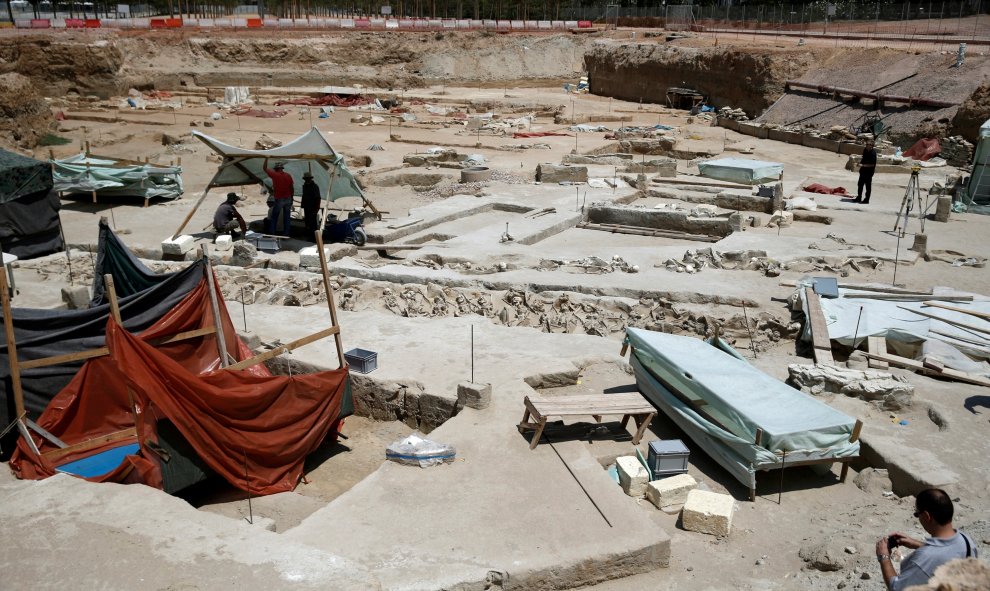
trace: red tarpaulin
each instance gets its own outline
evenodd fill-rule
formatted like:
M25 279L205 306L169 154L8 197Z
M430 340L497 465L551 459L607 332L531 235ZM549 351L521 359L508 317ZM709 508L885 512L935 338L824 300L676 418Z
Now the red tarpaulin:
M927 161L941 153L940 144L936 138L922 138L915 143L910 149L903 153L903 156L914 160L923 161Z
M360 95L353 95L343 96L335 94L328 94L321 97L305 97L301 98L280 100L275 102L275 106L290 105L313 106L324 106L347 107L373 103L373 99Z
M813 183L802 188L803 191L820 194L849 195L848 194L847 190L841 186L833 188L817 183Z
M111 355L89 360L69 384L55 397L36 423L70 445L137 426L140 449L107 474L87 479L98 482L138 482L159 488L163 486L156 427L158 420L169 419L205 463L234 486L261 495L293 490L300 478L305 457L317 448L337 422L347 383L347 369L292 376L272 376L262 364L240 371L221 369L214 335L154 347L145 341L213 325L208 293L205 281L157 323L139 336L131 335L112 320L108 321L106 342ZM22 437L9 464L20 478L39 479L55 474L57 463L33 455ZM227 350L238 361L251 357L251 352L237 337L222 300L219 302ZM70 454L57 460L58 466L135 440L133 438ZM33 436L42 453L58 449L48 441Z

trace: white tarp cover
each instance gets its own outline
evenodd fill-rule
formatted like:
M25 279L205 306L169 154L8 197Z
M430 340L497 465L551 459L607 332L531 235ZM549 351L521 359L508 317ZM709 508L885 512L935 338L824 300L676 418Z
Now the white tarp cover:
M132 196L136 197L174 199L180 197L183 192L180 167L151 164L140 164L116 159L83 154L79 154L65 159L52 161L54 188L57 192L90 194L95 191L98 196Z
M303 183L302 176L306 171L311 172L322 195L326 195L332 179L333 190L330 195L331 201L346 197L358 197L364 200L364 195L351 173L346 167L342 156L335 151L315 126L300 137L281 146L268 150L254 150L232 146L200 132L193 131L193 136L207 144L224 159L207 188L263 184L269 178L263 170L264 162L268 157L270 169L277 162L283 162L288 173L293 177L295 195L300 196Z
M755 184L778 180L783 171L783 163L733 158L724 158L699 163L698 165L701 176L714 179L745 184Z
M990 334L971 330L911 312L916 310L990 331L990 322L968 314L926 305L922 302L889 301L846 297L850 295L874 292L845 288L839 288L839 298L819 298L828 328L830 339L851 347L855 338L856 344L861 346L868 336L884 337L893 353L913 359L923 360L928 354L936 357L951 369L990 377ZM942 302L948 306L990 314L990 300L981 295L965 294L974 296L973 302ZM958 291L949 288L935 287L932 295L961 295ZM810 330L807 323L802 339L811 341ZM803 289L798 289L806 313L807 309ZM811 285L813 280L803 279L798 286Z
M975 204L983 206L990 205L990 167L990 119L980 127L978 142L975 149L972 172L966 188L966 198L967 204ZM987 213L976 208L976 213Z
M849 443L855 423L853 418L767 375L740 358L698 339L632 328L628 328L626 338L633 349L631 360L641 392L685 431L697 444L745 485L755 487L755 470L778 467L790 461L856 457L859 453L859 442ZM754 444L757 428L763 431L760 445ZM705 403L697 408L683 399Z

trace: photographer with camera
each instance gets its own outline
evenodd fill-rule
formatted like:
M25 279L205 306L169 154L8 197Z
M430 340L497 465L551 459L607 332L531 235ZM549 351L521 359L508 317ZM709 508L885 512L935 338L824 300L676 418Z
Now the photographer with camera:
M951 560L959 558L977 557L977 547L971 538L953 527L952 520L954 510L952 502L946 492L940 489L927 489L917 494L914 514L930 537L923 541L896 532L877 541L876 551L884 582L890 591L901 591L911 586L926 584L932 576L936 568ZM897 573L890 559L890 551L897 546L913 549L913 553L902 562L901 573Z

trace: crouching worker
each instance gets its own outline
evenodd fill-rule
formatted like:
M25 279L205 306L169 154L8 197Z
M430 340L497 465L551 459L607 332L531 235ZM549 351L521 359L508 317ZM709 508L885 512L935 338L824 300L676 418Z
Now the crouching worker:
M243 218L234 205L240 199L236 193L231 192L227 194L226 201L219 206L215 212L213 224L215 232L219 234L224 234L229 233L234 240L238 240L242 236L235 231L240 228L240 234L246 234L247 230L246 224Z
M924 541L915 539L901 533L893 533L877 542L876 551L884 582L890 591L901 591L909 587L926 584L933 575L936 568L949 561L960 558L978 557L975 542L964 533L955 529L952 524L954 510L952 502L946 492L940 489L925 489L916 496L914 517L918 519L922 527L931 536ZM890 550L898 545L915 551L901 563L901 573L897 573L890 559Z

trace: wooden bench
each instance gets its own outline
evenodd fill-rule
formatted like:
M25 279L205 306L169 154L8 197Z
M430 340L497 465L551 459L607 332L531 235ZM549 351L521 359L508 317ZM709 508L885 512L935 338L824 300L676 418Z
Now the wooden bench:
M633 438L634 445L639 443L648 425L656 414L656 409L639 394L640 393L628 393L568 396L554 397L524 397L525 413L518 427L521 433L527 429L536 430L531 439L530 449L535 448L543 433L548 417L592 416L599 424L603 415L623 415L621 426L625 429L631 416L636 420L637 430ZM531 415L535 422L530 422Z

